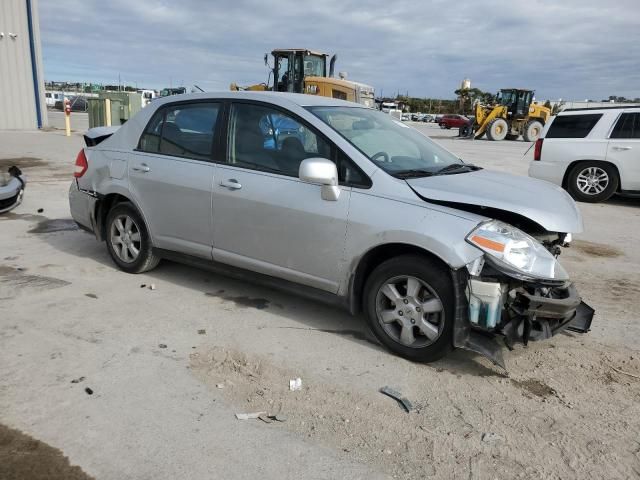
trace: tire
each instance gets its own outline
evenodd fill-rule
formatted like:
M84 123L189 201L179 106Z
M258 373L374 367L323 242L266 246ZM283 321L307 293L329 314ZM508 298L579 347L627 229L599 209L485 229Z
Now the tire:
M383 262L370 274L365 285L363 305L368 325L378 340L393 353L413 361L428 362L436 361L453 349L452 341L455 298L449 270L427 257L416 255L402 255ZM415 296L409 293L409 278L412 286L417 284ZM391 301L392 296L397 299L396 303ZM388 289L391 284L395 289Z
M513 141L518 140L519 136L518 134L507 134L505 138L508 140Z
M582 202L595 203L604 201L608 199L618 190L619 180L617 169L608 163L593 161L577 163L570 171L567 180L567 190L574 199Z
M507 122L501 118L494 118L489 124L486 130L486 134L488 139L492 141L497 141L504 140L509 130Z
M441 129L445 129L446 128L444 124L439 124L439 125Z
M526 124L524 129L523 136L524 141L529 142L535 142L540 136L542 132L543 128L543 124L539 121L535 120L531 120Z
M147 228L141 216L135 207L130 202L123 202L115 205L107 214L105 232L107 249L115 264L123 271L135 274L149 271L158 265L160 258L153 252L153 248Z

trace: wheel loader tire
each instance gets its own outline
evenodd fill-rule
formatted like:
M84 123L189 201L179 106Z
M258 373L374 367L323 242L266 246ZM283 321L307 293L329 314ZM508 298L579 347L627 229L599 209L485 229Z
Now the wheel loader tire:
M524 141L529 142L535 142L540 136L543 130L543 126L541 122L536 120L532 120L526 123L523 135Z
M506 140L517 140L519 137L519 135L517 134L507 134L506 136Z
M504 119L500 118L496 118L490 122L487 128L486 133L488 140L495 141L504 140L508 134L509 128L507 123Z

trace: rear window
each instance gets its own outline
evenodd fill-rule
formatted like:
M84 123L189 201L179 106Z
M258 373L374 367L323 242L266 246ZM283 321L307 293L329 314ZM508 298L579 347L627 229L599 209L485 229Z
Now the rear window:
M546 135L546 138L583 138L587 136L602 116L600 112L599 114L567 115L563 115L557 116L551 125Z

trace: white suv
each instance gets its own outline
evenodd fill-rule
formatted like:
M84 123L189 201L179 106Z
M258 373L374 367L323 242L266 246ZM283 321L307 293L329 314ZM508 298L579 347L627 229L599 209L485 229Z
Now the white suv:
M541 137L535 144L534 159L530 164L529 176L549 181L563 187L577 200L587 202L598 202L606 200L616 193L627 195L640 195L640 106L626 108L614 107L575 109L562 111L548 123Z

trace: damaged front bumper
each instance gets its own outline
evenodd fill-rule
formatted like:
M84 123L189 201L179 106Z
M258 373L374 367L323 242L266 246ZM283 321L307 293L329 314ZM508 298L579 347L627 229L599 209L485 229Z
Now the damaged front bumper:
M26 179L18 167L13 166L9 168L7 173L0 173L0 214L7 212L15 208L21 204L23 198L26 185Z
M506 369L502 354L503 348L497 340L502 337L507 348L513 349L516 343L527 345L529 341L545 340L566 329L581 333L589 332L594 313L594 310L582 301L574 284L569 282L552 285L518 280L485 266L484 270L477 276L470 276L464 268L453 273L457 297L456 315L454 323L454 346L470 350L489 358L495 364Z

